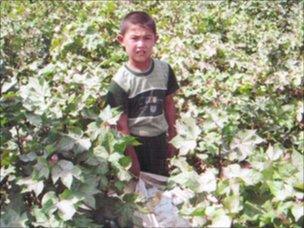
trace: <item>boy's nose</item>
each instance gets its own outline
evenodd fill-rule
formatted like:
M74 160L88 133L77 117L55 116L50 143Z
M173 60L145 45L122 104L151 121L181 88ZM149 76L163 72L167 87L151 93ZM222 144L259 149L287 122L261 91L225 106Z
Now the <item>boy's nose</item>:
M144 44L143 40L140 40L137 42L137 46L140 47L144 46Z

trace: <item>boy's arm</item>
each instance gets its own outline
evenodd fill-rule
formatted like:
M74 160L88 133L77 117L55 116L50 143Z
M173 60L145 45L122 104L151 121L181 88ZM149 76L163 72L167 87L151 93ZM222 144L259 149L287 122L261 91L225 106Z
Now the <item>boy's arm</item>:
M165 109L164 107L165 115L166 119L169 126L168 131L168 142L170 142L176 135L177 134L175 125L176 123L176 110L173 97L173 94L170 94L166 96L165 101ZM170 158L177 154L177 151L171 143L168 143L168 157L170 157Z
M139 177L140 171L140 167L138 159L134 149L132 146L128 146L125 152L126 155L131 157L132 161L132 165L130 169L131 172L137 177ZM129 135L130 134L128 126L128 119L127 115L123 113L120 117L117 124L118 130L119 131L123 134L125 135Z
M106 102L112 107L121 107L121 109L125 112L127 112L127 94L116 82L112 82L110 85L108 94L106 96ZM125 152L126 155L131 157L132 161L132 165L130 169L131 172L137 177L139 177L140 169L140 168L137 156L133 147L128 147ZM117 123L117 127L120 132L125 135L129 135L128 120L127 114L123 113Z

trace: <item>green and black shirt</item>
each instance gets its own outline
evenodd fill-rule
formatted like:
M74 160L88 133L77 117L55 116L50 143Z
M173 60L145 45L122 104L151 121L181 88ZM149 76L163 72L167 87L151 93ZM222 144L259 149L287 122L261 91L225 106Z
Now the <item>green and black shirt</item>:
M128 117L128 126L131 134L138 136L151 137L159 135L167 131L168 125L164 113L164 107L165 97L175 92L179 87L174 73L170 65L162 61L154 59L149 70L143 73L134 72L125 65L121 67L113 78L107 96L107 101L111 107L120 107Z

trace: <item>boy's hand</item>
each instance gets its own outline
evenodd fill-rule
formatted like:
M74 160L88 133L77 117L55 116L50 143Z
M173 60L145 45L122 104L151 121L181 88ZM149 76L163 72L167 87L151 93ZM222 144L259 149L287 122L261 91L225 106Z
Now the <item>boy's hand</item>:
M132 159L132 165L130 169L131 173L136 177L138 178L140 175L140 169L138 161L133 161Z
M133 147L128 147L125 152L126 155L131 157L132 161L132 165L130 169L130 170L134 176L139 177L140 173L140 167L139 162L137 156ZM120 117L117 124L118 129L121 133L125 135L129 135L128 122L128 117L127 115L123 113Z
M134 163L132 163L132 165L130 169L130 172L137 178L135 179L139 178L140 174L140 170L138 166L139 165L137 165Z
M172 158L173 156L177 155L177 149L170 143L168 143L168 158Z
M140 173L140 167L138 159L136 154L133 148L134 147L128 147L126 151L126 155L131 157L132 161L132 165L130 169L131 173L136 177L139 177Z
M177 134L175 126L176 124L176 110L173 97L173 94L169 95L167 95L165 101L165 116L169 127L168 130L168 136L167 140L168 144L168 158L172 158L173 156L177 155L177 150L170 142Z

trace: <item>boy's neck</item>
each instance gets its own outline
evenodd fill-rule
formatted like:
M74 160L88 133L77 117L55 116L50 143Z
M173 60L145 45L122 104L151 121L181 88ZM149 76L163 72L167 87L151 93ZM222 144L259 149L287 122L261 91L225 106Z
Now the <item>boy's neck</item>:
M139 72L145 72L149 70L151 66L152 62L152 58L147 61L145 62L135 62L131 60L130 59L127 63L127 65L131 70Z

